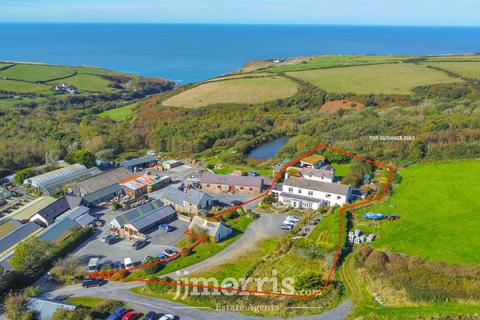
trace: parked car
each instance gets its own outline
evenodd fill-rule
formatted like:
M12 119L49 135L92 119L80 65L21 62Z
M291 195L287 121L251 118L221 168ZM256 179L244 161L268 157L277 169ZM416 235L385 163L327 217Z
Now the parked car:
M113 265L113 270L117 270L122 269L124 268L124 264L120 261L115 261Z
M134 265L130 257L126 257L124 260L124 265L126 270L133 268L134 266Z
M172 226L168 224L160 224L158 229L161 231L166 232L170 232L174 230L175 228Z
M148 311L143 317L144 320L158 320L159 315L156 312L152 311Z
M96 287L104 285L107 281L108 280L103 279L99 279L91 277L89 278L85 278L82 282L82 287L87 288L92 287Z
M110 314L110 316L105 320L121 320L124 314L125 314L129 311L124 307L119 307Z
M158 254L156 256L160 259L164 259L168 257L162 252L158 252L160 253L156 253Z
M292 216L287 216L287 217L286 219L291 221L295 221L297 222L301 220L302 219L296 216L290 215Z
M147 245L149 243L145 240L139 240L135 241L132 245L132 248L135 250L137 250L141 249Z
M238 206L242 204L243 202L239 200L233 200L230 202L232 206Z
M255 171L249 171L248 174L248 176L257 177L255 176L260 176L260 174L259 174Z
M106 244L111 245L116 243L120 241L121 239L120 237L116 236L110 236L106 238L105 241Z
M166 314L162 316L159 320L174 320L177 318L174 315L170 314Z
M166 249L165 249L163 253L168 257L171 257L178 253L179 252L173 249L168 248Z
M291 231L293 229L293 225L287 224L282 224L280 228L282 229L280 230L287 231Z
M284 225L291 225L293 226L297 223L290 220L285 220L281 223Z
M122 320L135 320L140 318L141 316L142 315L133 311L129 311L123 315Z
M105 235L104 237L103 235L102 241L105 242L106 242L107 239L113 236L111 235Z

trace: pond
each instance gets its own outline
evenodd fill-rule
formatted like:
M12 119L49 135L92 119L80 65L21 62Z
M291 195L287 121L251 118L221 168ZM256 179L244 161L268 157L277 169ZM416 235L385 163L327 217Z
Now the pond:
M248 158L255 159L268 159L274 157L280 148L286 144L289 138L287 136L283 136L271 141L264 143L253 149L248 153Z

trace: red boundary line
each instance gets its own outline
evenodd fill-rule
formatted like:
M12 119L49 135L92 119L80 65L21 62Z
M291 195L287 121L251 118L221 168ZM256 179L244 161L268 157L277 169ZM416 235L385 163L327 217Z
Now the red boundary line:
M183 283L168 281L159 281L148 279L124 278L118 278L113 274L126 271L134 271L174 259L179 256L206 241L205 237L195 235L186 230L184 233L188 236L198 239L195 243L172 256L146 264L131 268L127 270L123 269L114 271L106 271L91 273L87 276L124 281L131 281L169 285L210 289L269 295L302 298L310 298L321 294L329 284L339 257L341 244L343 225L343 217L345 210L352 209L370 203L381 200L385 195L392 178L395 168L351 153L323 144L318 145L318 146L293 160L281 168L274 178L270 186L265 192L254 198L240 204L224 210L210 218L211 220L236 210L247 204L258 200L269 194L280 177L285 172L288 167L292 166L306 157L323 148L331 150L360 160L365 161L390 170L386 183L381 193L378 197L360 202L344 206L340 208L340 227L334 259L326 280L324 286L318 291L308 295L289 294L276 292L261 291L200 285L189 283Z

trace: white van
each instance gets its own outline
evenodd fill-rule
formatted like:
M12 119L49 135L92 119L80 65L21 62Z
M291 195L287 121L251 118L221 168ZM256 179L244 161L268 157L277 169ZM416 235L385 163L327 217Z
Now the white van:
M134 265L130 257L126 257L124 260L124 265L126 270L133 268L134 266Z
M98 257L94 257L89 260L88 267L88 272L98 272L99 268L99 259Z

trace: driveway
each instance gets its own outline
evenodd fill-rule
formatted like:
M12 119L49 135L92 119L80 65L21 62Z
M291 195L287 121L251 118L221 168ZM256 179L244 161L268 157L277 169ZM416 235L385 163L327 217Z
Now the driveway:
M182 320L222 320L226 319L233 320L257 320L262 319L266 320L281 319L279 318L271 318L248 316L243 315L239 313L220 311L208 308L189 307L182 304L161 299L152 298L132 293L127 289L138 286L138 283L128 283L118 282L116 283L109 283L102 287L94 287L85 289L78 285L65 287L52 291L42 293L42 297L53 299L63 299L74 296L91 296L103 298L111 298L123 301L136 310L143 312L151 310L161 313L168 313L176 315ZM342 320L352 312L352 305L350 300L346 300L337 307L322 314L314 316L289 318L299 320Z
M264 239L282 236L284 232L279 228L287 215L285 214L260 214L260 217L250 224L244 234L235 242L217 254L207 259L196 264L180 270L183 275L183 271L188 271L190 274L194 272L200 271L206 268L225 263L225 262L230 261L237 257L244 255L249 251L254 250L258 241ZM171 277L176 277L178 276L175 272L167 275Z

